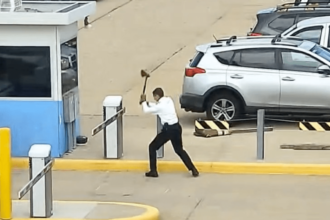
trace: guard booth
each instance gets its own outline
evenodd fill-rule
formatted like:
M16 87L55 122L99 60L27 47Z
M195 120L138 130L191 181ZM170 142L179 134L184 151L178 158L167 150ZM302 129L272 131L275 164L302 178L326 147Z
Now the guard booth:
M0 127L10 127L12 134L12 156L19 157L27 157L31 145L38 143L44 143L52 146L51 157L61 157L64 153L69 152L75 147L76 136L80 135L79 110L79 80L78 49L77 45L78 39L78 22L96 11L96 2L52 1L14 1L19 4L10 8L10 0L0 0L0 102Z

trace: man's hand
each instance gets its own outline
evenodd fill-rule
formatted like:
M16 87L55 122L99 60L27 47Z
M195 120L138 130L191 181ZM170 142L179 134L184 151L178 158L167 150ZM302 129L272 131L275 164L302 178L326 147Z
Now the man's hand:
M146 96L147 95L143 94L140 96L140 100L139 104L141 105L142 103L146 101Z

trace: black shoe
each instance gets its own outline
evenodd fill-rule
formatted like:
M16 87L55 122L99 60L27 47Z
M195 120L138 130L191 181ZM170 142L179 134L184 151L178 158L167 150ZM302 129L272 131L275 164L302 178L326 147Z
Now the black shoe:
M158 175L157 171L150 171L144 174L146 175L144 176L149 177L156 177L154 178L158 177Z
M198 177L199 175L199 173L197 169L195 168L193 169L192 170L192 176L194 177Z

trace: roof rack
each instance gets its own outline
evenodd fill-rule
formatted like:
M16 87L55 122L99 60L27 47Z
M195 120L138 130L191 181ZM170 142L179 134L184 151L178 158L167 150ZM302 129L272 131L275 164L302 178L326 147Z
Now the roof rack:
M227 46L228 45L233 41L237 40L237 36L232 36L229 38L224 38L218 39L217 38L216 43L220 43L224 41L226 41Z
M271 44L278 44L292 46L297 47L297 45L293 43L287 42L283 42L282 39L285 40L289 40L304 41L304 39L296 37L282 37L281 34L278 34L274 36L270 35L266 36L241 36L243 37L232 36L228 38L224 38L218 39L216 41L217 44L214 44L210 46L211 48L216 47L221 47L224 45L219 43L221 43L225 42L227 46L228 45L231 45L231 43L240 39L244 40L245 39L272 39L271 42Z
M323 1L325 0L321 1L323 0L315 1L310 1L308 0L307 2L303 2L296 0L293 2L287 2L283 4L297 4L295 5L304 4L310 4L325 3L330 3L330 1L327 0Z
M237 36L233 36L231 37L226 41L226 45L230 45L232 41L233 41L237 40Z
M278 35L275 35L271 41L272 44L276 44L274 43L278 41L281 39L281 34L276 34Z
M300 41L304 41L304 39L299 37L289 36L285 37L283 37L283 39L292 40Z
M262 39L273 38L273 36L269 35L266 35L262 36L243 36L239 37L235 36L231 36L230 38L221 38L216 40L216 43L219 43L226 42L226 43L228 46L231 42L239 40L250 39Z
M322 2L319 2L315 3L302 3L298 5L296 5L293 3L287 3L280 5L276 6L276 11L288 11L290 9L298 9L311 10L315 10L317 8L321 8L325 9L330 8L330 4L326 5L320 5L318 4Z
M300 39L288 38L282 38L281 35L282 34L277 34L277 36L276 34L272 40L271 39L271 44L278 44L292 46L297 47L297 45L292 43L286 42L281 42L282 39L295 40L299 40Z
M330 3L330 1L317 1L309 2L311 1L304 2L300 2L294 1L296 2L287 2L280 5L284 6L288 6L290 5L294 6L305 5L315 5L319 4L323 5L328 4Z

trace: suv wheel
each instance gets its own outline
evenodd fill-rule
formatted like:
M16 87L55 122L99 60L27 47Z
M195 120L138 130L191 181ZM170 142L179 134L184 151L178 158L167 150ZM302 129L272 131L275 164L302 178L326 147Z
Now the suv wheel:
M206 112L207 118L213 120L221 120L230 121L237 118L240 114L241 107L240 102L236 97L230 94L218 94L213 96L207 101Z

